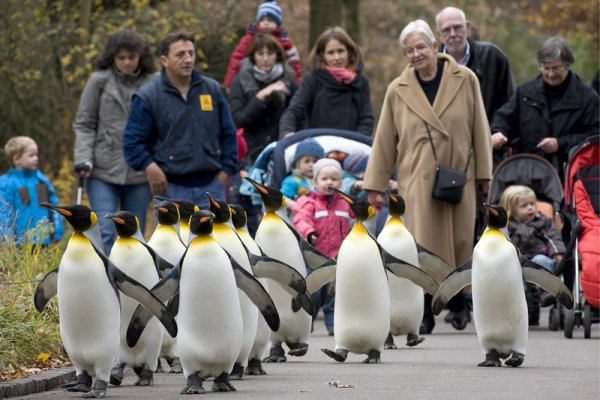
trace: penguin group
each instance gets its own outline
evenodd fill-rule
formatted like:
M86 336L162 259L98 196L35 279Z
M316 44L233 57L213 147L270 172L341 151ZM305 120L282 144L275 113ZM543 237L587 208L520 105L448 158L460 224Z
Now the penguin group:
M57 295L61 335L65 349L76 370L76 381L65 386L68 391L84 393L83 398L105 398L108 384L121 385L124 367L131 367L138 377L135 385L152 386L154 372L162 370L160 359L164 357L174 373L182 372L186 381L181 394L204 393L203 381L213 377L212 391L235 391L230 380L266 374L262 362L287 362L287 356L300 357L308 352L313 308L310 295L326 284L335 280L334 349L320 349L336 362L345 362L350 352L367 355L364 363L380 363L383 349L396 349L393 336L406 335L406 346L417 346L425 340L418 333L423 311L423 293L433 294L433 312L439 313L451 297L467 285L472 285L475 329L486 359L478 366L501 366L501 358L508 366L517 367L523 363L526 352L528 323L523 281L529 281L541 286L568 308L574 303L570 293L559 279L522 256L502 231L508 220L503 207L485 204L490 221L470 260L455 270L416 242L401 219L406 206L401 196L389 193L389 220L376 238L363 225L377 213L367 200L336 191L350 205L356 220L333 260L313 248L277 211L285 207L285 198L279 190L248 179L262 197L265 212L253 239L246 230L246 215L243 208L214 198L207 192L209 208L202 211L190 201L156 198L157 226L146 244L135 215L125 210L105 216L115 224L118 237L109 255L104 251L96 214L87 205L42 205L60 213L74 228L58 267L45 276L34 293L34 305L40 313L50 298Z

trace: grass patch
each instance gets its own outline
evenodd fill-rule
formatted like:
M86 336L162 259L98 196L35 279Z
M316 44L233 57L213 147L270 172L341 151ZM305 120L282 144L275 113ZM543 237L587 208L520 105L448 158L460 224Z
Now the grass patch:
M45 274L58 266L66 240L57 245L44 248L28 242L18 248L14 242L5 240L0 245L0 350L0 381L25 376L37 369L45 369L64 364L67 360L60 336L57 300L56 298L50 300L41 314L36 310L33 303L33 295L38 284Z

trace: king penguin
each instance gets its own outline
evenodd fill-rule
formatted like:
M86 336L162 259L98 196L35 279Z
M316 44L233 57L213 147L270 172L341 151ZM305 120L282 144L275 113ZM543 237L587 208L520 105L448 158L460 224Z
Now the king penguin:
M185 252L186 247L179 234L179 227L180 219L179 208L176 203L166 200L161 200L156 206L158 224L148 241L148 245L161 257L173 265L177 264ZM180 363L177 354L176 338L172 337L165 332L163 336L163 343L161 348L160 357L165 358L170 367L169 373L181 373L182 371ZM157 371L162 373L163 369L159 359Z
M177 335L177 327L174 319L162 303L149 291L114 265L104 253L96 214L85 205L57 206L48 203L40 204L63 215L72 226L74 231L61 258L58 268L47 274L39 285L34 295L34 303L37 310L41 312L50 298L57 294L61 337L66 351L76 370L76 382L68 385L67 391L86 392L82 397L95 398L105 397L107 385L112 367L116 359L120 340L120 314L119 291L143 305L146 310L157 316L172 336ZM93 376L95 381L92 387Z
M368 232L363 223L375 215L375 209L364 199L347 195L338 190L334 189L343 199L349 203L356 219L355 224L342 243L338 253L335 279L336 283L334 322L335 351L321 349L325 354L339 362L344 362L349 352L368 355L363 363L380 363L384 343L390 331L390 292L386 272L386 268L401 277L409 277L412 281L433 291L437 286L431 278L414 264L396 257L385 251Z
M191 216L194 212L199 210L199 207L191 201L182 199L169 199L165 197L159 196L155 196L155 199L162 201L169 201L176 204L178 206L179 216L179 234L182 242L187 245L188 241L189 231L189 220Z
M139 227L139 221L135 215L128 211L121 211L105 216L116 225L117 238L111 250L109 258L120 269L149 289L155 286L160 279L160 272L156 260L156 255L150 247L146 245ZM143 386L153 385L153 372L156 368L163 337L163 329L158 320L154 318L150 321L140 340L135 347L131 348L126 344L126 333L127 327L135 310L139 303L124 295L121 300L121 314L120 345L117 360L110 376L110 383L117 386L122 383L124 366L132 366L139 379L134 385Z
M255 240L257 244L268 256L281 261L295 268L303 277L307 276L306 264L300 244L300 235L275 212L285 206L285 198L278 189L262 185L246 177L259 193L265 208L265 213L257 229ZM271 346L269 356L265 358L263 362L283 362L287 360L281 343L285 342L289 348L288 354L292 356L304 356L308 350L308 338L310 334L312 319L311 315L304 310L293 310L291 304L292 298L290 294L276 284L269 282L268 289L279 312L281 323L279 331L271 333Z
M406 346L416 346L425 339L418 334L423 314L424 305L423 301L424 293L422 288L407 279L398 277L387 270L391 302L390 325L390 331L383 348L390 349L396 349L392 336L407 335ZM388 192L389 203L389 218L377 238L380 245L388 252L394 256L405 260L414 265L419 265L418 252L415 240L404 224L401 218L405 210L405 202L402 196Z
M472 287L473 310L475 327L480 344L486 359L477 365L485 367L501 367L501 359L506 359L505 365L515 367L522 365L526 352L528 333L528 314L524 291L523 279L536 284L553 295L568 308L572 308L573 300L570 292L558 278L540 266L523 257L501 230L507 226L508 218L506 211L499 205L483 204L487 210L488 222L487 228L474 248L473 257L458 268L442 282L432 300L432 310L437 316L449 299L470 283Z

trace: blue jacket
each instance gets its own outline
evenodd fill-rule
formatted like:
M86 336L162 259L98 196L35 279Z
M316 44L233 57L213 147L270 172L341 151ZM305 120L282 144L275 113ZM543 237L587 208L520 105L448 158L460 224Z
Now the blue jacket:
M163 68L160 75L145 85L134 95L129 117L123 137L123 148L125 161L136 170L143 170L154 161L160 166L169 181L184 186L202 186L212 181L216 173L222 170L232 176L236 171L237 151L236 131L227 105L216 81L193 72L191 85L185 101L180 93L169 81Z
M52 232L48 232L44 229L34 234L33 239L34 243L48 244L53 240L60 240L63 236L63 222L61 217L57 212L38 206L42 202L49 202L53 204L58 204L56 193L48 178L39 170L19 170L11 168L8 173L0 176L0 234L2 239L12 237L17 243L21 245L27 231L35 229L40 221L52 224Z

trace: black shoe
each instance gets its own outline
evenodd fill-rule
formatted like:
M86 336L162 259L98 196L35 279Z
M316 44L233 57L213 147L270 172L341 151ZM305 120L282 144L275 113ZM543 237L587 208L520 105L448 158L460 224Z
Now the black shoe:
M459 312L454 313L453 320L452 318L451 324L455 329L460 330L464 330L469 321L469 312L465 307L465 309Z
M419 334L431 334L435 325L436 324L432 321L431 321L424 319L420 325Z

